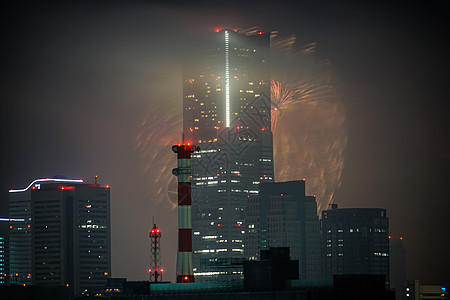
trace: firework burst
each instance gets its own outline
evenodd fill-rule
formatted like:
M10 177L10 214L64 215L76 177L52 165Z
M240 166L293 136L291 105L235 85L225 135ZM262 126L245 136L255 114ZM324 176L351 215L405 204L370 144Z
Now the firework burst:
M318 211L328 208L329 203L333 201L333 196L341 183L341 176L344 164L344 152L347 140L347 132L344 113L337 100L330 64L326 62L316 62L314 56L315 44L297 46L296 36L281 37L274 32L271 36L271 64L272 68L271 93L272 130L274 134L274 153L275 177L277 181L299 180L306 177L307 193L317 195ZM182 126L181 103L168 101L151 101L148 111L142 119L139 133L136 139L136 149L142 158L144 171L148 178L150 195L156 203L167 204L172 208L176 209L176 180L171 171L175 166L176 162L170 150L171 145L179 142Z
M345 120L345 114L339 104L329 62L317 62L314 58L315 43L300 46L296 46L296 40L295 36L280 37L276 31L271 37L272 55L271 59L272 73L271 96L272 108L272 120L274 136L274 161L276 181L297 180L303 178L307 179L306 189L309 194L316 194L319 211L326 209L333 200L334 193L340 187L342 170L344 165L344 152L347 141L347 132Z

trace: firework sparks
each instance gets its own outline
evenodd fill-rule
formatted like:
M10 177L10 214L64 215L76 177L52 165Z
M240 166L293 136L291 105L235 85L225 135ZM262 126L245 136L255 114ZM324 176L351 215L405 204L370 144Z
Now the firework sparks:
M339 105L335 92L332 74L329 64L315 62L314 55L315 43L297 47L295 36L280 37L275 33L271 35L272 58L271 103L272 129L274 133L274 154L275 176L277 182L307 178L307 194L316 194L319 211L326 209L333 200L334 193L340 187L342 170L344 165L344 152L347 141L347 131L345 121L345 114ZM148 113L143 119L136 141L136 149L142 157L144 171L148 176L149 190L157 203L168 203L172 209L176 209L176 182L171 172L176 163L170 150L171 145L178 142L182 128L181 103L162 102L152 103Z
M271 35L272 54L272 83L271 87L272 119L274 135L274 161L276 181L297 180L301 178L307 178L306 190L310 194L315 194L317 198L318 210L326 209L333 200L334 193L340 187L342 170L344 165L344 152L347 141L347 131L345 121L345 114L339 105L333 82L332 72L328 63L317 63L314 58L315 43L297 47L295 36L279 37L277 32Z

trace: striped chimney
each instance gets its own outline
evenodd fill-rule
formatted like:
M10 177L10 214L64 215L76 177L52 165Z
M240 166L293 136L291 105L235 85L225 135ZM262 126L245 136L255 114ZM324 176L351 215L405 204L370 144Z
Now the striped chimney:
M183 144L173 145L171 150L176 153L177 153L178 167L171 172L178 178L178 249L177 264L177 274L176 283L190 283L194 282L192 255L192 224L191 201L191 153L195 151L199 151L200 148L185 142L183 136Z

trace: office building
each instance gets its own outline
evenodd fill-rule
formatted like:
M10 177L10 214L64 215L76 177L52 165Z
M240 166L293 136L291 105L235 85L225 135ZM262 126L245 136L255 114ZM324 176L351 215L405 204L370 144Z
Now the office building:
M230 280L242 278L242 262L244 258L245 215L248 196L259 194L259 183L273 181L273 144L271 128L270 79L269 57L270 45L270 34L261 32L245 35L226 29L207 36L196 42L196 50L189 53L184 69L183 102L183 128L186 140L200 147L200 151L192 154L192 201L193 259L196 282L211 280Z
M299 278L301 279L321 277L321 270L320 253L321 249L320 240L319 225L316 200L314 196L305 196L305 180L294 181L274 183L261 183L259 197L249 197L249 202L247 210L246 235L246 245L245 252L247 257L252 260L260 260L259 252L270 247L289 247L291 259L299 261Z
M11 273L18 273L18 284L45 286L67 286L73 288L74 294L80 294L86 289L104 285L110 276L111 270L110 221L110 195L108 186L102 187L98 184L86 184L81 180L58 178L34 180L27 188L9 190L10 217L25 219L22 224L11 224L10 229L10 263Z
M350 208L338 209L337 204L333 204L331 210L322 211L321 225L322 237L322 273L324 277L332 277L333 275L350 274L380 274L385 276L386 282L386 286L389 286L389 245L388 220L385 209L371 208Z

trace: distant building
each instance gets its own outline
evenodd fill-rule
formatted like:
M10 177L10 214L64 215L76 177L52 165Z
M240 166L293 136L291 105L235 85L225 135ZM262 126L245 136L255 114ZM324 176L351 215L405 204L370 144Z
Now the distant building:
M291 259L299 261L299 277L300 279L321 277L320 244L319 223L317 213L317 206L315 196L305 196L305 180L295 181L273 183L261 183L259 197L249 197L249 202L247 210L246 231L247 229L245 254L251 260L259 259L259 251L273 247L289 247Z
M389 241L390 265L390 287L396 289L396 299L402 299L403 287L407 279L406 272L406 251L403 245L403 238L391 238L390 236Z
M15 283L16 279L16 274L10 273L9 262L9 236L10 224L22 224L24 220L22 219L18 219L0 218L0 285L7 285Z
M328 210L322 212L321 226L322 236L322 272L324 277L332 277L333 275L350 274L380 274L385 275L386 281L386 285L389 286L389 235L388 220L385 209L371 208L350 208L338 209L336 204L333 204L332 209Z
M449 300L448 293L448 287L440 285L421 285L419 280L407 280L404 285L403 292L401 297L396 299L409 300L417 300L434 299Z
M230 29L225 29L218 32L209 34L192 43L196 48L187 58L184 67L183 100L183 130L186 140L200 147L192 156L192 224L193 238L192 242L194 273L196 282L215 280L241 280L245 246L244 241L245 231L244 227L247 197L259 194L259 182L274 181L273 158L273 139L271 127L270 78L270 33L256 32L249 34L242 34Z
M91 287L104 286L111 273L110 220L110 194L108 186L102 187L97 184L84 184L82 180L62 179L55 178L51 179L39 179L34 181L25 189L9 190L10 218L22 218L26 220L21 224L10 224L10 263L11 273L18 273L18 284L45 286L70 286L76 295Z

